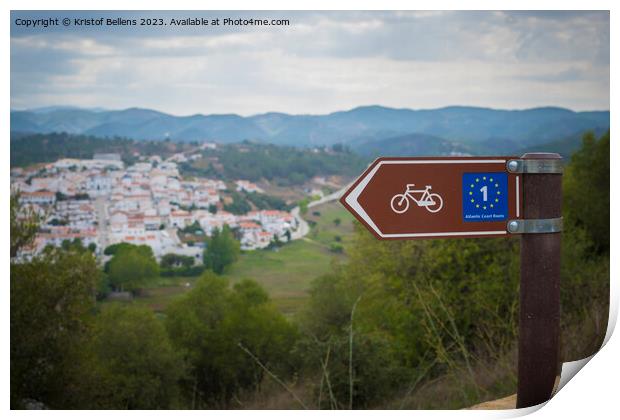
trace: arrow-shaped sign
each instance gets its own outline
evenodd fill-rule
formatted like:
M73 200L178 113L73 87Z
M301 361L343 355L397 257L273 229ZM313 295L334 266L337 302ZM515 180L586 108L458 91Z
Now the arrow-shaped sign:
M379 239L407 239L453 237L483 237L508 235L507 221L521 217L522 192L520 175L507 172L506 164L510 157L432 157L428 158L379 158L356 180L339 201Z

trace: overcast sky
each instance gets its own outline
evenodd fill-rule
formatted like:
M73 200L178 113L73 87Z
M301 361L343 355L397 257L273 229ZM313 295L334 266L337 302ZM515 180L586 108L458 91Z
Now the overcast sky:
M12 12L11 55L11 108L16 109L61 105L115 109L146 107L178 115L221 113L254 114L272 111L319 114L371 104L414 109L459 105L469 105L513 109L541 106L561 106L576 110L609 110L609 12L233 12L227 13L205 12L78 12ZM19 18L51 17L162 17L167 21L172 17L253 17L290 19L290 25L277 27L127 27L79 28L75 26L40 29L18 27L14 22Z

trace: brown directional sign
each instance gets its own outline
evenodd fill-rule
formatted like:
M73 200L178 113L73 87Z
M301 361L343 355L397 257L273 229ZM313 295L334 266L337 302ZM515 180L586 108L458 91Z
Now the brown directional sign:
M522 176L507 172L506 163L512 157L384 157L376 160L352 185L339 201L379 239L411 239L453 237L483 237L508 235L507 221L522 218Z

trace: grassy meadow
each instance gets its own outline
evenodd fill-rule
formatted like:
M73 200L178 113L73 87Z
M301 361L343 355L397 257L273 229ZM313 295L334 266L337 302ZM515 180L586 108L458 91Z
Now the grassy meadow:
M346 258L346 248L353 236L353 217L337 202L331 202L310 209L304 217L311 225L310 233L306 237L274 250L260 250L243 252L238 261L228 268L224 275L234 283L246 278L253 279L266 289L277 308L287 315L295 314L307 298L307 291L313 279L328 272L334 260L342 260ZM191 289L198 277L160 277L152 287L145 289L134 299L134 303L148 306L156 312L163 312L168 304L178 296ZM330 247L335 243L343 244L344 252L334 252Z

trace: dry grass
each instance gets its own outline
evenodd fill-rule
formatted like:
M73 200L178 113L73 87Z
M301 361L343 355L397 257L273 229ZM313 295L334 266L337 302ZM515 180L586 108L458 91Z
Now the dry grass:
M599 350L601 346L606 332L609 314L607 301L602 304L593 303L591 307L587 309L582 319L576 320L568 320L563 323L561 342L561 357L563 362L578 360L591 356Z
M510 351L495 359L488 356L477 356L469 368L462 361L444 374L434 378L425 378L415 384L417 378L411 378L411 383L403 385L401 391L395 393L393 399L382 403L372 408L379 409L492 409L497 410L514 408L516 404L517 378L517 344L515 340ZM596 307L588 311L584 319L564 327L562 333L563 344L563 354L587 357L599 348L605 333L607 316L605 308ZM247 395L239 400L239 409L299 409L300 405L289 392L270 378L266 378L256 392ZM308 408L315 409L319 406L316 391L323 375L318 371L316 377L299 379L288 381L287 385ZM575 360L563 358L563 361Z
M419 409L460 409L469 407L478 402L498 399L516 393L516 351L511 351L494 361L490 360L476 363L470 366L471 370L463 364L441 376L423 382L408 395L400 396L388 404L386 408Z
M237 401L239 409L266 410L294 410L301 409L300 405L291 395L288 391L284 389L271 378L266 378L256 392L241 396ZM308 409L317 409L317 405L314 400L311 382L288 383L289 389L293 391L304 403Z

